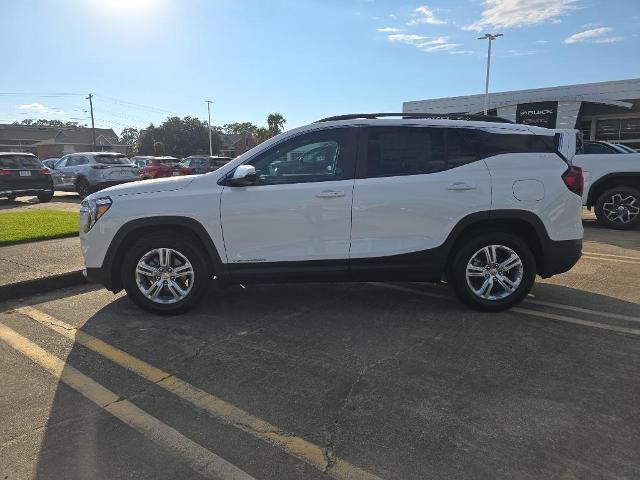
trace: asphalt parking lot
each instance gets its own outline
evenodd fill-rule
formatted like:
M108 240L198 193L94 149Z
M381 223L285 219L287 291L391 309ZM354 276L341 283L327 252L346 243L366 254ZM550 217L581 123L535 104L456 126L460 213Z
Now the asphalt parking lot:
M622 232L601 229L587 216L584 257L570 273L537 282L530 298L517 308L498 314L480 314L461 305L441 286L413 284L317 284L234 286L211 295L194 313L178 317L155 317L141 311L126 298L87 285L0 305L0 479L46 478L67 479L105 478L406 479L529 479L640 478L640 231Z

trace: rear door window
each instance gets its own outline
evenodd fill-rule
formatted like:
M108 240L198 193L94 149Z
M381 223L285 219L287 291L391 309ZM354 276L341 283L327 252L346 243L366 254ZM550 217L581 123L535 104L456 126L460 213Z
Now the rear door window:
M425 127L369 127L368 132L368 143L367 148L368 158L365 177L383 177L426 174L442 171L446 169L446 163L444 141L444 129Z
M42 167L42 165L39 160L35 157L23 155L4 155L0 157L0 169L38 169Z

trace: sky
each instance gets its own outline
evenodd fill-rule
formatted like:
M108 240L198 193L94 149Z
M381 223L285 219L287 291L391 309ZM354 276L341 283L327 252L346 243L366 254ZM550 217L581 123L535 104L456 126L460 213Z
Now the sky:
M207 118L206 100L212 100L212 124L250 121L263 126L268 113L279 112L287 119L287 128L297 127L326 116L349 113L401 111L403 101L483 93L485 77L487 42L476 39L487 32L505 34L493 43L491 91L501 91L640 77L640 0L270 0L0 0L2 59L0 63L0 124L28 118L60 119L90 124L86 94L93 93L96 126L120 130L126 127L139 128L173 115Z

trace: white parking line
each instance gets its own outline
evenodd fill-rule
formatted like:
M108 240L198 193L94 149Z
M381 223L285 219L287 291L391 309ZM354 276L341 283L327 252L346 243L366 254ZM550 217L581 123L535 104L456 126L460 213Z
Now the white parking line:
M256 479L212 452L186 437L177 431L118 395L42 348L3 324L0 324L0 339L15 350L19 352L47 371L54 377L78 392L101 408L142 434L158 445L168 450L178 457L193 470L208 478L223 480L254 480Z
M626 333L640 336L640 329L631 328L612 325L551 313L519 307L514 307L509 310L533 316L586 326L606 330L622 333ZM423 296L451 301L456 300L452 297L447 295L417 290L407 287L383 283L369 283L372 285L395 290L407 292ZM586 313L591 313L603 316L608 315L618 315L616 314L607 314L607 312L599 312L586 309L582 309ZM630 320L638 322L640 320L634 317L622 318L628 316L620 315L618 319ZM578 307L564 306L563 307L571 310L578 309ZM527 300L527 303L535 303L540 302L533 300ZM560 308L558 304L554 304L555 308Z
M634 260L640 261L640 257L638 256L630 256L620 255L610 254L595 252L583 251L583 254L588 255L617 258L621 259L625 259Z
M636 265L640 265L640 260L629 260L618 258L614 258L595 256L583 254L581 259L586 259L602 261L607 261L616 263L620 263Z

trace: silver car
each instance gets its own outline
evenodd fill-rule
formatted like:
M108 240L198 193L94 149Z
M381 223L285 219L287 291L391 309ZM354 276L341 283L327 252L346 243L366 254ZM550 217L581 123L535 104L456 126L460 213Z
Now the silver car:
M118 184L139 180L138 169L124 154L108 152L84 152L65 155L54 165L52 173L55 190L60 191L78 192L82 198L93 192Z

